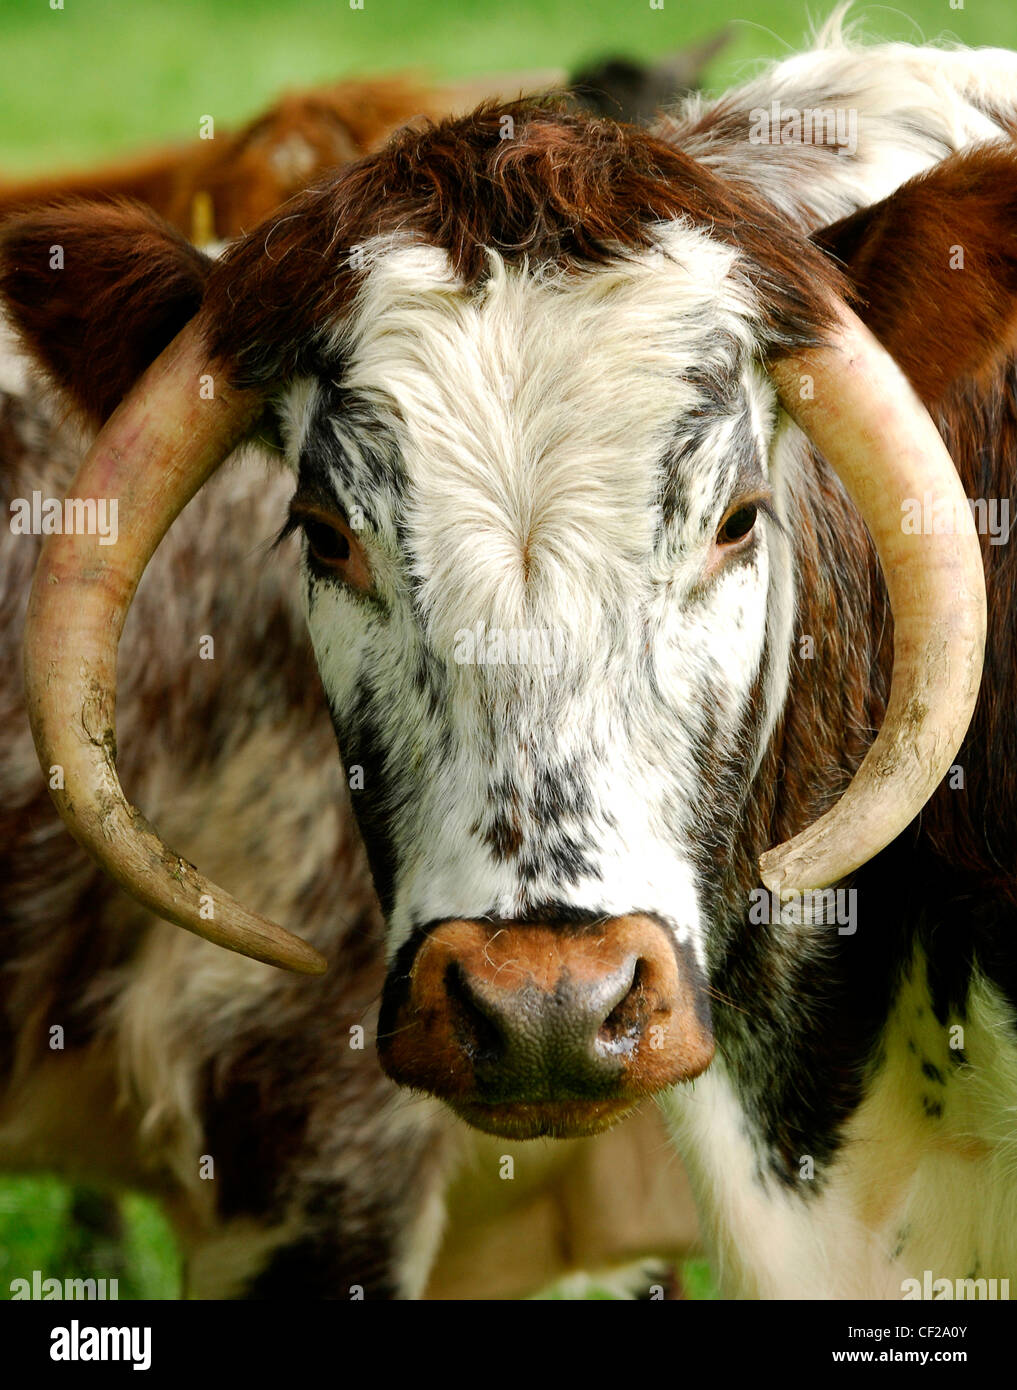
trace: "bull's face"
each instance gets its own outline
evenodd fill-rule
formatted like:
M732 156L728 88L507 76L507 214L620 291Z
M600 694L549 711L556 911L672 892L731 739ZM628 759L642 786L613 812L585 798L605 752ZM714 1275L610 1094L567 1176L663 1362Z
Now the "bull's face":
M5 239L0 288L57 380L73 380L82 404L105 416L131 379L133 357L199 310L96 439L73 490L119 500L119 543L96 557L94 537L54 534L44 546L25 628L28 707L45 768L60 765L65 779L52 790L77 838L145 906L220 945L299 971L320 972L327 961L310 945L234 901L159 840L125 799L113 766L116 642L135 586L166 528L216 465L281 401L291 463L298 476L292 523L305 531L307 617L389 931L379 1052L391 1075L451 1102L474 1123L510 1135L591 1132L641 1097L696 1075L711 1061L707 982L756 875L756 857L778 825L797 833L758 862L770 889L812 889L840 880L889 844L934 791L966 732L979 683L985 609L980 554L975 534L913 534L901 530L902 500L924 498L932 516L970 514L942 439L892 360L843 304L844 281L819 252L750 192L643 132L542 107L481 108L475 115L402 134L386 148L297 200L213 267L124 209L99 210L82 242L63 209ZM764 770L786 699L795 588L789 537L811 478L806 435L838 475L869 529L884 569L894 620L895 670L884 726L836 808L811 825L793 796L778 818ZM78 295L48 259L70 233L76 265L119 281L125 330L91 353ZM776 430L777 402L802 430Z
M659 250L561 282L496 263L480 288L458 288L444 253L433 248L383 249L365 280L340 379L304 381L288 397L288 452L300 478L291 511L304 528L309 626L389 929L390 967L378 1045L394 1078L441 1095L481 1127L524 1135L592 1130L647 1093L698 1074L712 1058L702 857L726 842L766 733L759 677L768 642L775 679L785 667L790 608L786 565L774 564L779 485L767 466L775 392L751 359L751 305L729 277L733 253L680 226L663 235Z

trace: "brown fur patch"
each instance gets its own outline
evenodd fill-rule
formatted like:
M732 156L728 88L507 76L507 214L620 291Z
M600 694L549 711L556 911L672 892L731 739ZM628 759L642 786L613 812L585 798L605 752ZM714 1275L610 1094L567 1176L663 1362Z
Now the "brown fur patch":
M0 228L0 290L27 348L91 420L99 423L109 415L144 370L199 309L211 262L157 215L136 205L69 204L16 219ZM62 252L63 264L54 269L55 248Z
M817 233L816 243L845 263L864 303L863 318L905 371L927 406L940 401L955 381L989 372L1017 346L1017 144L996 143L955 155L902 186L887 198Z
M555 266L574 271L648 246L651 223L685 217L739 250L760 302L760 351L764 353L816 341L829 319L828 295L843 286L835 267L746 189L726 183L689 156L638 129L571 113L551 101L483 105L470 115L402 131L380 151L295 199L283 213L229 250L214 272L208 294L214 352L235 364L237 382L251 385L275 381L312 367L321 349L323 332L347 308L360 280L349 252L377 235L397 230L445 250L467 286L483 278L490 248L510 261Z

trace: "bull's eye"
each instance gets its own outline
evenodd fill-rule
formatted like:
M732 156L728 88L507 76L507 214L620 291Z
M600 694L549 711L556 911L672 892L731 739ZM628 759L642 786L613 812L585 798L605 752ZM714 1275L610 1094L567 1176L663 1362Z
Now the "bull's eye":
M343 563L349 559L351 550L348 538L337 528L317 519L306 519L303 524L310 554L321 564L330 566Z
M729 514L720 527L717 537L718 544L725 545L732 544L745 538L754 527L758 512L757 506L751 503L740 506L734 511Z
M366 592L372 588L370 568L363 547L345 517L329 510L319 510L316 504L305 505L292 503L290 527L300 526L306 538L308 563L311 569L319 574L336 578L353 588Z

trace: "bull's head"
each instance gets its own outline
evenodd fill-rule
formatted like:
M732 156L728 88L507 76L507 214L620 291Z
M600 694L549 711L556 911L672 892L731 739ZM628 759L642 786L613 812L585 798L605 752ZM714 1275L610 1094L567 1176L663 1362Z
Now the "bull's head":
M968 724L979 680L984 618L982 567L974 535L908 536L900 527L902 497L962 497L939 434L897 365L846 306L844 283L828 258L754 199L648 135L542 108L508 107L410 134L291 205L209 270L137 214L111 213L78 254L96 264L118 216L120 300L124 339L136 356L202 306L108 421L83 464L73 493L119 498L121 542L105 551L73 534L47 541L32 594L25 655L30 711L41 763L65 768L56 803L73 834L119 883L157 913L213 942L289 969L318 972L325 962L309 945L242 907L171 852L122 794L115 767L116 648L126 613L147 561L179 511L273 405L296 483L291 526L303 532L308 622L389 931L390 966L379 1033L382 1064L398 1081L436 1093L479 1127L520 1135L593 1132L643 1096L701 1073L714 1052L708 988L718 865L740 833L756 778L785 705L796 596L794 525L788 505L806 436L836 472L870 530L886 576L896 631L892 692L881 732L838 805L761 859L764 883L799 891L834 883L878 853L912 820L950 765ZM103 359L69 368L51 329L55 275L45 264L58 218L73 243L73 211L17 226L7 239L4 287L22 331L54 373L100 415L119 393L110 328Z

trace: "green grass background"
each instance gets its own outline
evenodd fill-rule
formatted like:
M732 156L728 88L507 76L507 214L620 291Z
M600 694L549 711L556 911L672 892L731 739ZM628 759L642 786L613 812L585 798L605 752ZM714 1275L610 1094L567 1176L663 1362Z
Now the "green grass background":
M64 0L61 10L47 0L0 0L0 175L63 168L161 140L197 137L200 117L211 114L224 126L253 115L283 88L400 69L439 78L544 66L569 68L607 54L658 56L731 22L734 40L706 75L708 88L719 89L749 75L760 63L799 46L832 5L791 3L787 0L663 0L663 8L651 9L648 0L364 0L363 10L350 10L349 0ZM121 1260L120 1297L172 1298L179 1290L179 1262L167 1226L152 1204L132 1194L123 1200L124 1238L117 1253L84 1237L67 1215L73 1193L55 1178L0 1177L0 1299L9 1297L10 1280L41 1270L45 1277L102 1277ZM947 0L913 0L904 7L856 4L852 13L870 36L919 42L944 39L1017 47L1017 4L1012 0L963 0L963 8L952 9ZM716 1296L705 1263L692 1260L683 1271L689 1297Z
M745 75L755 63L801 44L812 18L823 18L832 5L784 0L663 0L663 9L650 9L649 0L364 0L363 10L350 10L349 0L63 0L64 9L51 10L49 0L0 0L0 172L54 167L154 140L197 135L199 118L207 113L228 124L253 114L284 86L407 68L440 78L545 65L567 67L615 51L649 58L729 22L735 25L735 41L710 72L711 85L725 85ZM913 0L905 8L859 4L855 11L874 35L918 41L947 35L972 45L1017 42L1017 9L1012 0L963 0L964 9L951 9L948 0Z

